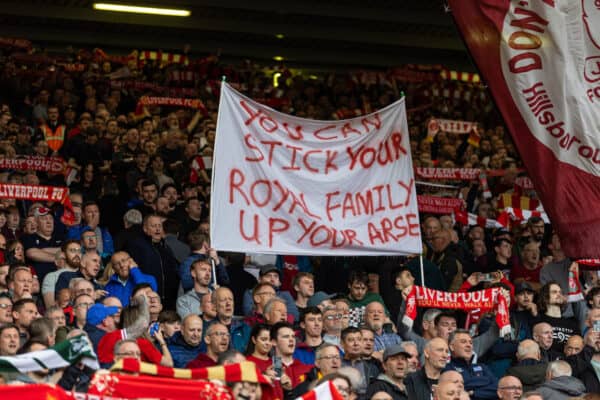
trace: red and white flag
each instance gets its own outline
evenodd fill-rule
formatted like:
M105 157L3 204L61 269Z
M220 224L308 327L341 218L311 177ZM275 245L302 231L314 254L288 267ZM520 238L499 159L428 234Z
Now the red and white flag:
M489 0L448 0L453 16L480 72L487 83L510 131L540 198L561 239L564 252L571 257L599 258L600 254L597 239L600 235L600 208L596 207L600 199L600 83L600 8L596 0L551 0L529 1Z
M302 396L297 398L296 400L344 400L344 398L339 392L334 385L332 381L325 381L313 389Z

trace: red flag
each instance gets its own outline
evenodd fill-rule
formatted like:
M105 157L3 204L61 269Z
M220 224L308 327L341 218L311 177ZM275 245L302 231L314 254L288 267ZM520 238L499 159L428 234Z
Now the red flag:
M600 209L596 206L600 200L600 143L597 133L600 129L598 85L600 80L598 64L600 48L600 15L592 0L568 3L573 6L566 13L555 0L521 2L505 0L448 0L454 18L467 45L501 112L543 204L560 236L566 254L574 258L599 258L600 254L597 239L600 235Z

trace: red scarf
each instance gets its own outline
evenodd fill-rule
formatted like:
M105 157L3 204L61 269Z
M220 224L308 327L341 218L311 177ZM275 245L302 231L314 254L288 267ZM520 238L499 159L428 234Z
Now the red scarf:
M38 201L45 201L58 202L63 204L64 210L63 216L61 218L66 225L72 225L75 220L74 212L69 197L69 190L65 187L44 186L38 185L14 184L8 184L4 183L0 185L0 198L9 199L31 200Z
M403 319L403 323L411 328L417 315L417 307L427 307L445 309L460 309L466 311L476 309L480 309L483 313L496 309L496 322L500 330L500 337L510 334L511 330L508 309L506 301L499 288L491 288L479 291L465 292L445 292L414 285L406 300L406 310Z

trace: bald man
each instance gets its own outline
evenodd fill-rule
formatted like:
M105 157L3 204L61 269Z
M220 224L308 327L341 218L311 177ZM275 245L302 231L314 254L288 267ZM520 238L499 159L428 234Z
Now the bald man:
M201 318L194 314L190 314L183 319L181 331L175 333L167 342L168 348L172 356L175 368L183 368L191 361L197 357L201 350L203 327L203 322Z
M446 382L450 382L454 383L462 392L464 389L464 379L461 373L458 372L453 370L450 370L443 372L440 376L438 383L439 384Z
M534 325L532 332L533 340L538 343L541 353L541 359L546 362L554 361L558 359L562 358L562 354L555 351L551 349L553 342L553 329L551 325L545 322L541 322Z
M433 338L425 345L424 352L425 363L422 369L416 372L410 374L405 378L404 382L409 399L429 399L433 390L432 385L437 383L443 369L445 368L448 361L449 349L446 340L439 338Z
M500 400L519 400L523 392L523 386L520 380L516 376L507 375L499 380L497 393Z
M582 337L578 335L574 335L569 338L565 344L564 351L565 356L567 357L579 354L583 349L584 345L584 341Z
M435 400L461 400L461 396L462 392L454 383L447 381L448 382L439 383L435 388L433 398Z

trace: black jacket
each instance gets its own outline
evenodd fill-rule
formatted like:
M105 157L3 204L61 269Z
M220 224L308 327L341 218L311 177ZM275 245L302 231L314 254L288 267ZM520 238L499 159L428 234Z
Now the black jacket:
M409 399L414 400L430 400L432 392L432 385L437 383L437 379L431 380L426 376L424 367L422 369L416 372L410 374L405 378L404 383L406 387L406 391Z
M586 345L579 354L566 358L566 360L572 366L573 376L579 378L584 384L588 393L600 393L600 382L591 364L591 360L595 352L595 350L591 347Z
M179 278L177 274L177 268L178 264L171 250L165 244L163 240L155 244L148 235L143 234L130 242L126 250L138 264L143 273L151 275L156 279L158 290L164 309L174 310L176 306L177 293L179 285Z
M371 382L367 389L366 398L369 399L376 393L381 391L385 392L391 396L393 400L408 400L408 397L406 391L401 390L397 385L393 384L384 376L380 375L375 379Z
M525 392L534 390L545 381L545 376L548 363L531 359L526 359L521 361L507 370L507 375L511 375L519 378L523 385L523 391Z

